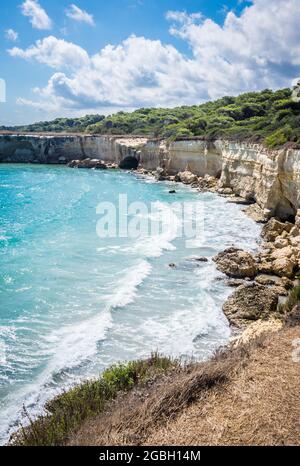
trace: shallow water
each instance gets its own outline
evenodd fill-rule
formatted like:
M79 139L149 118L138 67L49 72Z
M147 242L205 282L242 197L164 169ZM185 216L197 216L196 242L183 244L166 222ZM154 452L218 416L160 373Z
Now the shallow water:
M168 194L172 183L156 183L125 172L80 170L51 166L0 165L0 385L0 436L2 443L7 439L8 432L20 418L23 403L32 415L40 412L45 401L60 391L85 378L95 376L113 362L147 356L155 350L176 356L206 358L219 346L227 342L230 336L228 324L221 310L222 304L231 291L219 278L212 261L197 264L187 259L193 256L205 256L210 259L219 251L233 244L249 250L256 249L259 227L242 213L241 207L211 193L200 194L183 185L175 185L176 194ZM159 203L161 208L167 208L168 203L201 200L204 207L204 242L199 247L187 248L186 238L176 238L173 232L150 238L99 238L96 233L97 216L96 207L102 201L118 202L118 195L127 193L129 202L138 201ZM169 267L170 262L178 265L174 269Z

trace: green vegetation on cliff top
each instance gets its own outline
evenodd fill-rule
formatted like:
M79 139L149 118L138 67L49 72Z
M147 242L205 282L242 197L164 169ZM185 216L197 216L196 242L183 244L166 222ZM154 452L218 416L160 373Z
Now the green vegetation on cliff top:
M142 108L131 113L121 112L106 117L99 115L92 115L77 119L57 119L51 122L42 122L12 129L37 132L50 131L83 132L97 134L128 135L143 135L153 137L177 138L198 136L210 139L218 138L249 139L263 142L269 147L277 147L289 142L300 143L300 103L292 101L292 92L289 88L275 91L267 89L260 92L249 92L236 97L227 96L220 99L199 105L178 107L170 109L156 108Z

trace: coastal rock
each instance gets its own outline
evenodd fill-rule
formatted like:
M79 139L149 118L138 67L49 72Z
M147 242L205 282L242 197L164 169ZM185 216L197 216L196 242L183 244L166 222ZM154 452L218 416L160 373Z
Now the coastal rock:
M262 236L266 242L267 241L274 242L276 238L282 234L285 230L289 234L294 225L288 222L285 223L281 222L275 218L271 218L268 222L263 228L262 232Z
M216 189L218 182L217 178L214 177L209 175L205 175L204 177L198 177L198 187L200 191L216 191Z
M160 167L159 166L156 170L154 175L156 180L159 181L164 181L166 179L167 175L164 168Z
M266 214L262 208L257 204L250 204L244 209L243 210L246 214L247 215L256 222L259 223L266 223L268 216L267 218Z
M282 249L289 246L289 242L287 238L277 237L274 242L274 244L275 248L280 249Z
M289 258L289 257L284 256L278 258L275 260L263 260L258 263L258 269L259 273L265 274L278 275L279 277L283 277L292 278L294 274L297 265L297 261L294 257Z
M224 273L228 276L234 278L254 278L257 272L257 268L255 260L251 254L240 249L235 248L231 247L218 254L213 260L217 263L217 269Z
M233 294L226 301L223 306L223 311L231 323L239 327L256 320L261 319L266 319L272 316L277 310L278 298L277 293L273 290L256 283L250 283L252 284L243 285L237 288Z
M98 169L107 169L106 163L101 160L96 159L92 159L86 158L88 159L78 160L74 160L69 163L68 166L72 168L80 168L93 169L91 168Z
M227 196L228 195L232 195L233 193L233 192L232 188L228 187L226 188L219 188L217 191L219 194Z
M187 184L189 185L197 182L198 181L198 177L194 174L187 170L178 173L176 177L176 181L180 181L185 184Z
M228 279L230 280L226 280L225 284L230 287L238 287L244 284L246 282L242 279Z
M255 277L255 282L262 285L267 286L277 285L281 281L280 277L273 275L275 276L264 274L260 274Z
M281 277L286 277L290 278L293 277L297 263L295 259L293 258L283 257L275 260L272 264L272 270L273 272Z
M278 286L280 285L276 286L273 286L269 288L271 289L280 297L285 296L283 297L288 296L288 290L282 286Z

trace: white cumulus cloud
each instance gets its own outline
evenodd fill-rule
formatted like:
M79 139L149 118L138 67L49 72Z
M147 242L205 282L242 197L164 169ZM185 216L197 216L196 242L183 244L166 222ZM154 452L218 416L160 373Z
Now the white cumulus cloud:
M17 40L19 36L18 32L16 32L16 31L12 29L8 29L5 31L5 35L6 39L14 42L17 41Z
M28 60L32 59L56 69L68 68L72 69L81 68L89 64L90 59L86 51L79 46L61 39L58 39L52 35L41 40L38 40L35 44L25 49L14 47L8 50L9 54L14 57L20 57Z
M34 28L42 30L48 30L52 28L52 21L45 11L42 7L37 0L25 0L21 7L23 15L30 18L30 21L33 27Z
M71 4L66 11L66 14L69 18L74 20L78 22L83 22L93 26L94 22L93 15L92 15L81 9L77 6L75 4Z
M244 91L290 86L292 79L300 75L300 30L298 23L300 12L300 0L253 0L252 4L245 7L240 15L228 11L223 24L219 24L198 12L190 15L185 12L172 11L167 13L167 19L171 22L170 33L180 38L188 44L191 51L189 56L182 53L173 46L165 44L158 40L152 40L142 37L131 36L117 45L108 45L91 57L82 47L51 36L24 50L15 47L9 51L11 55L29 59L34 59L56 69L46 86L36 90L37 99L57 107L62 113L72 109L85 111L107 109L134 108L142 106L168 106L196 104L225 95L235 95Z

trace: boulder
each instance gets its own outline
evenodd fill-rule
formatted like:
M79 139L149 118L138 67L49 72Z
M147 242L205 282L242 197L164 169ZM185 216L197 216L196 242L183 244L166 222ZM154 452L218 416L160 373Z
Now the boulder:
M276 276L269 275L265 274L260 274L256 276L255 281L255 282L265 286L270 286L277 285L279 284L281 280L280 277Z
M279 237L276 238L274 244L275 248L280 249L287 247L289 244L289 242L287 238L283 238L279 236Z
M217 191L219 194L227 196L225 195L232 195L233 193L233 192L232 188L228 187L226 188L219 188Z
M288 222L285 223L281 222L274 218L271 218L263 228L262 231L262 236L266 241L270 241L272 242L285 231L288 233L291 231L294 225Z
M297 261L293 258L283 257L277 259L271 263L273 273L274 273L279 276L282 277L292 278L294 274L296 266L297 266Z
M159 181L164 181L166 178L166 173L164 168L158 167L155 172L154 175L156 180Z
M286 246L286 247L279 249L275 249L271 254L271 260L274 260L282 258L289 258L295 255L295 251L296 252L293 247L289 246Z
M248 277L251 279L253 279L257 273L257 266L255 260L251 254L240 249L232 247L226 249L220 253L213 259L217 265L217 269L224 273L228 276L234 278L244 278Z
M256 283L250 283L252 284L243 285L237 288L234 292L223 305L223 310L231 324L233 324L239 327L246 325L256 320L262 319L266 319L276 313L278 302L278 297L276 292L271 288L265 287Z
M295 236L297 237L292 237L290 238L290 242L293 247L298 248L300 249L300 236Z
M214 177L209 175L205 175L204 177L198 177L198 187L200 190L201 191L205 191L210 190L215 191L217 186L218 182L217 178Z
M197 182L198 181L198 177L194 174L187 170L183 172L179 172L176 176L176 181L180 181L185 184L192 184Z
M99 169L105 169L107 168L106 164L102 160L85 158L87 159L79 160L74 160L69 163L68 166L74 168Z

